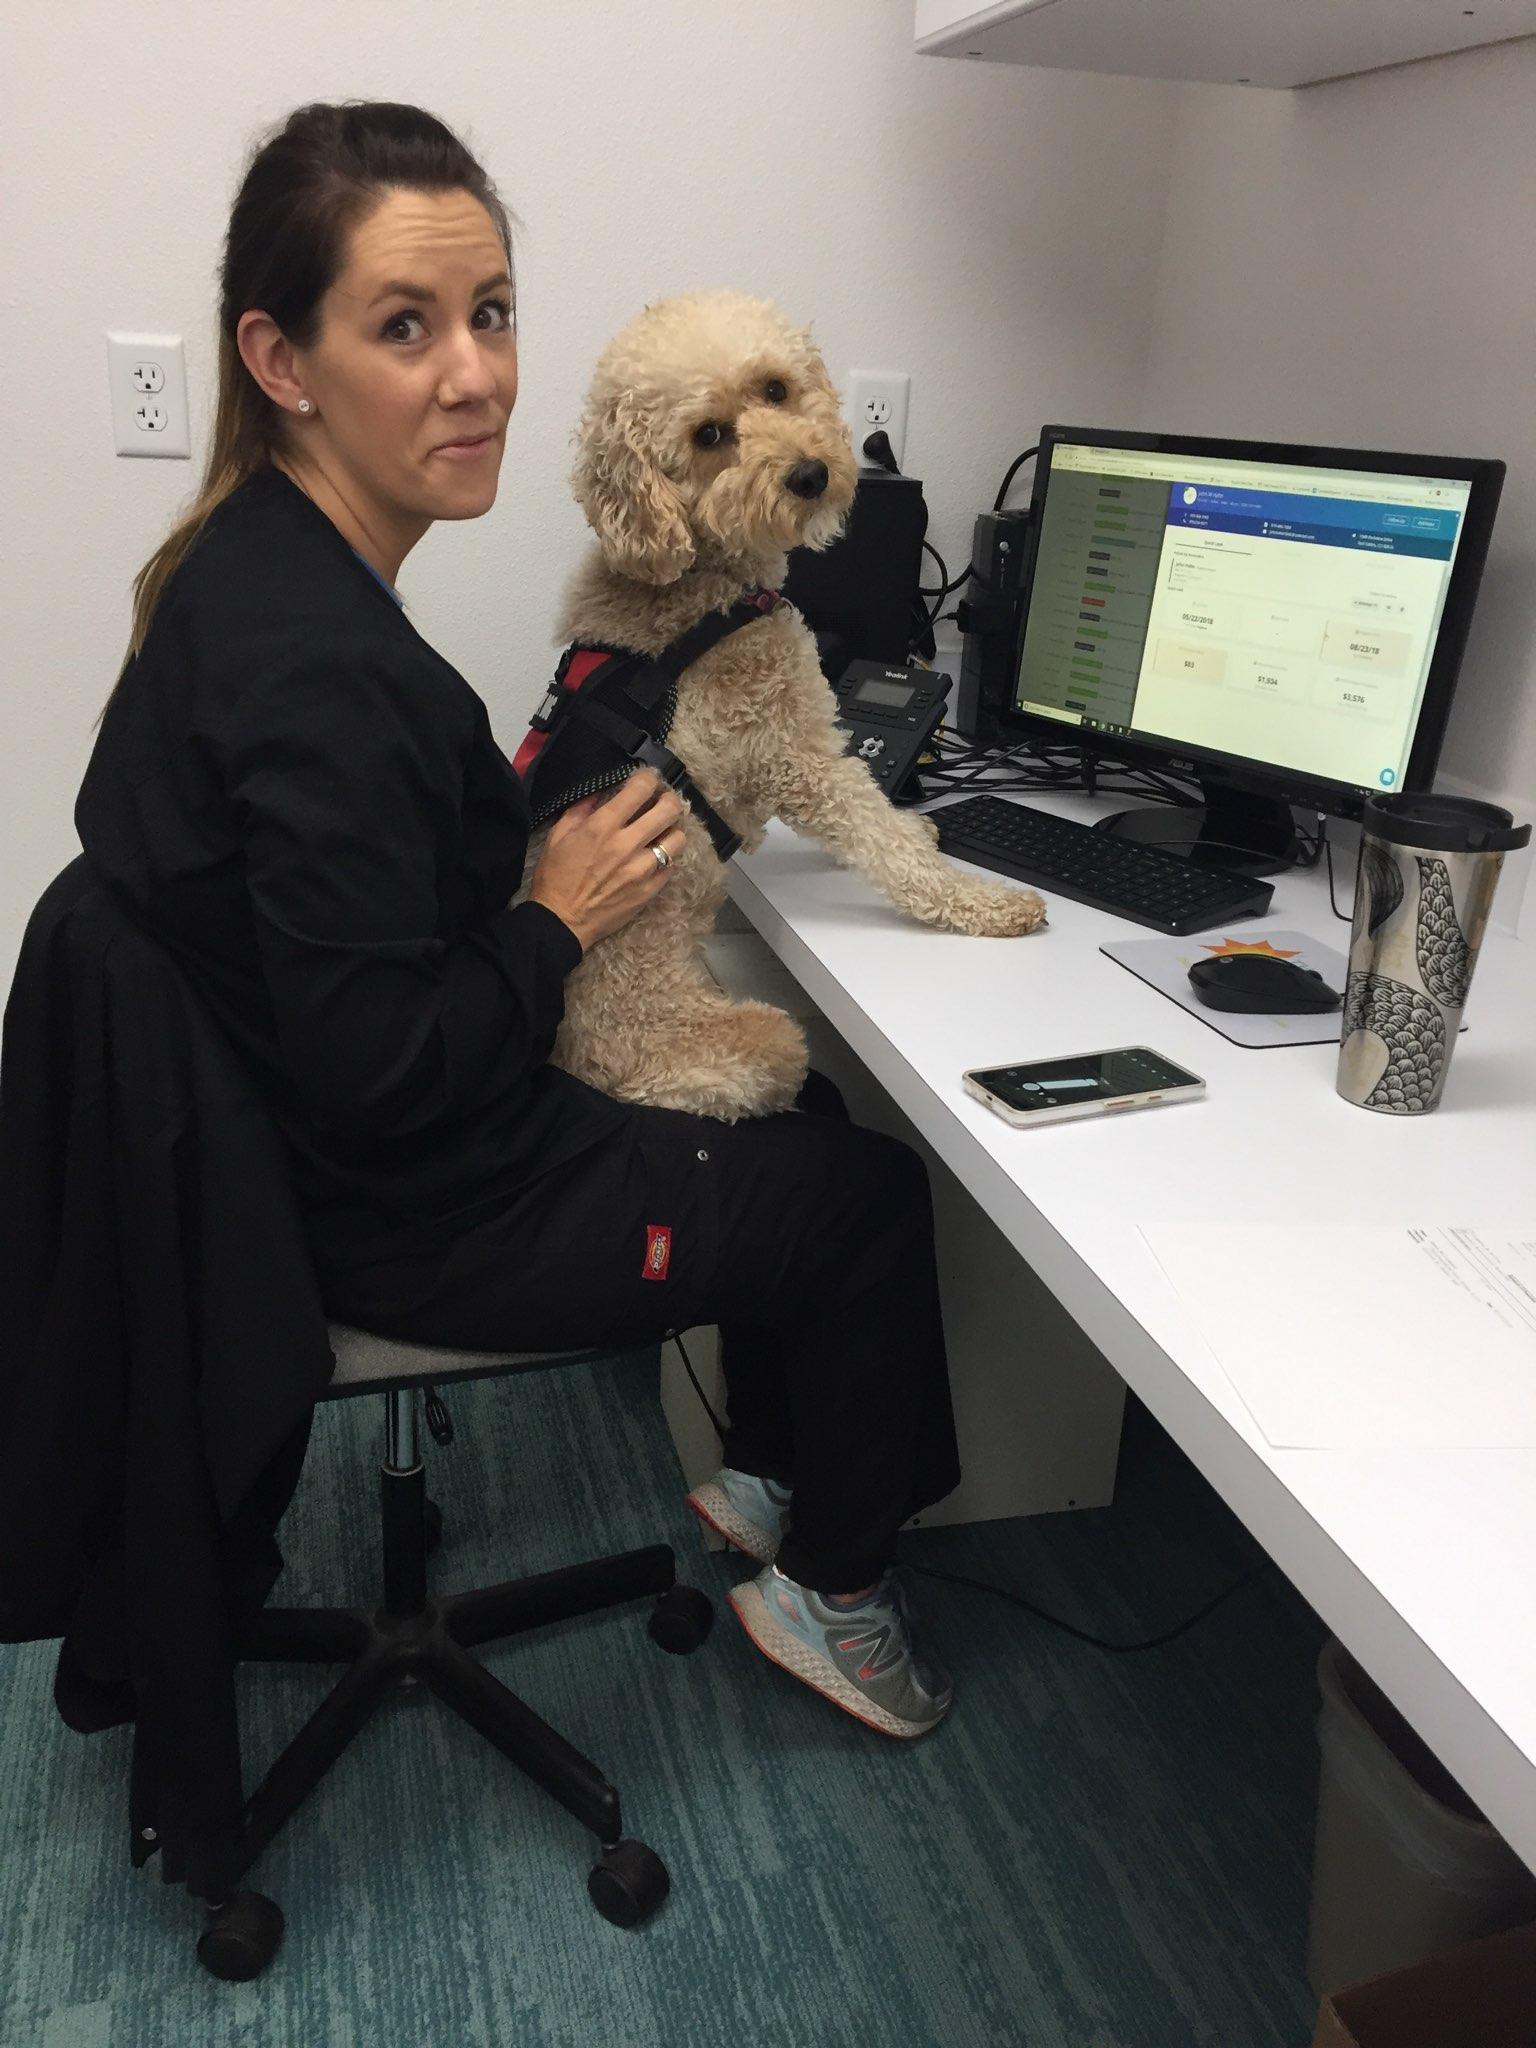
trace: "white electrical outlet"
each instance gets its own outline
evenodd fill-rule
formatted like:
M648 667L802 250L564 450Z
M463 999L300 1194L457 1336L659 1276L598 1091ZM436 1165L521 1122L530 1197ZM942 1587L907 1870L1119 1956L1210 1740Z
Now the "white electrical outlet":
M191 454L183 345L180 337L108 333L109 379L116 453L129 457L186 458Z
M856 456L862 466L873 466L871 458L864 453L864 442L871 433L881 429L888 436L898 468L903 464L907 423L910 379L907 373L853 370L850 374L847 412Z

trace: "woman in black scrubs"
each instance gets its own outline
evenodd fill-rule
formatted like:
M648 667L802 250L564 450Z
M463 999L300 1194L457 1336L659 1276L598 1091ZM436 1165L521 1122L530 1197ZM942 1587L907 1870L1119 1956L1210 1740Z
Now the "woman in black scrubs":
M453 134L418 108L367 103L300 108L254 155L231 213L223 269L217 418L202 493L137 579L133 640L84 779L75 817L90 862L127 912L171 950L253 1069L286 1136L329 1313L384 1334L464 1348L634 1346L696 1323L719 1323L730 1418L722 1470L689 1501L764 1567L730 1596L749 1635L776 1662L883 1733L920 1736L948 1711L950 1682L913 1651L911 1599L889 1559L898 1527L954 1487L958 1474L924 1167L906 1146L848 1124L834 1091L814 1077L797 1111L739 1125L613 1102L548 1064L568 971L668 884L664 855L680 846L678 798L647 772L565 814L551 832L526 901L512 908L528 840L528 809L476 692L415 633L394 587L404 558L436 520L479 517L492 506L518 380L508 219L484 171Z

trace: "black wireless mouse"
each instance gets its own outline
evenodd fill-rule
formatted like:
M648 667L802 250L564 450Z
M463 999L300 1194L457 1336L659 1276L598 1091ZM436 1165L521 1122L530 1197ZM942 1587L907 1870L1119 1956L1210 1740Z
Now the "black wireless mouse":
M1224 1011L1264 1014L1318 1013L1339 1008L1342 998L1318 973L1291 960L1255 952L1218 955L1196 961L1189 970L1189 979L1201 1004Z

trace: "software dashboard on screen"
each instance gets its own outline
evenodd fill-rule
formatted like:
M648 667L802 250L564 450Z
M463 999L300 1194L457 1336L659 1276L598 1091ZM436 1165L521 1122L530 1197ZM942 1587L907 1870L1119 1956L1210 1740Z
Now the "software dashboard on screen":
M1014 691L1015 710L1097 732L1379 791L1404 786L1473 487L1468 477L1423 475L1061 439L1052 442L1037 517L1032 583Z

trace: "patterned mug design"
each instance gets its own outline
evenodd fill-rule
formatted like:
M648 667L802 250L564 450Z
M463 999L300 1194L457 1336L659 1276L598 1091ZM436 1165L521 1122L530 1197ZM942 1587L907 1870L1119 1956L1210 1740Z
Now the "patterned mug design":
M1351 971L1346 982L1341 1035L1346 1046L1354 1033L1365 1033L1379 1041L1386 1062L1377 1080L1361 1101L1366 1107L1404 1114L1422 1113L1434 1107L1441 1089L1456 1024L1447 1025L1446 1011L1459 1012L1466 999L1476 952L1458 920L1450 870L1444 858L1416 853L1418 904L1413 947L1421 988L1369 969ZM1366 937L1375 940L1401 906L1405 887L1401 866L1382 845L1368 840L1361 854L1360 885L1368 897Z

